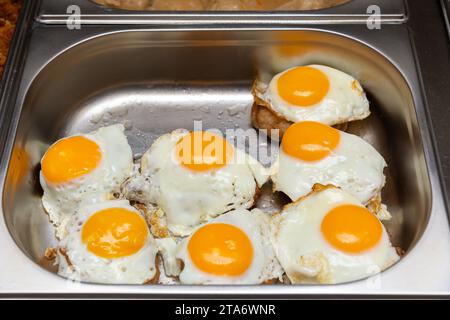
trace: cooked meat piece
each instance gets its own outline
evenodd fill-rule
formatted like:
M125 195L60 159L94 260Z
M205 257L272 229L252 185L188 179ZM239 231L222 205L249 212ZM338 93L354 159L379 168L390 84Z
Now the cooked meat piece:
M252 124L255 128L260 129L267 129L267 135L271 138L271 129L276 129L280 130L279 136L280 140L287 128L293 123L279 116L269 108L265 106L254 103L251 114L251 118ZM348 123L341 123L332 127L342 131L346 131L348 127Z
M126 10L149 10L151 7L152 1L150 0L93 0L99 4L116 8L118 8Z
M255 103L252 108L251 118L253 126L259 129L267 129L268 136L271 136L271 130L276 129L280 130L279 138L281 138L284 133L287 129L292 123L291 122L280 117L267 107L259 105Z
M290 1L286 1L286 3L276 8L278 10L315 10L320 9L327 8L341 4L348 1L349 0L292 0Z
M12 23L14 23L17 21L21 6L22 2L21 0L0 0L0 19L8 20Z
M1 77L7 58L9 47L9 45L13 35L16 21L17 21L21 6L22 1L4 0L0 0L0 77Z
M205 9L204 4L202 0L154 0L152 10L161 11L168 11L172 10L177 11L199 11Z
M208 10L217 11L241 11L260 10L264 9L263 4L264 1L258 0L239 0L241 1L233 0L213 0L209 1Z
M330 7L347 1L349 0L93 0L102 5L128 10L144 10L167 11L200 11L204 10L213 11L241 11L264 10L309 10Z

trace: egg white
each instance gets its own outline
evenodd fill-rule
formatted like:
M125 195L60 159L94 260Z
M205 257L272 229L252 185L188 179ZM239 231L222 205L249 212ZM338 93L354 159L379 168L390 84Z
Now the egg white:
M351 76L343 72L333 68L321 65L310 65L308 66L322 71L328 78L330 85L329 91L323 99L315 105L304 107L293 105L286 101L279 95L278 88L278 78L283 74L291 69L286 70L274 76L269 84L258 81L256 82L254 91L257 97L268 107L280 117L292 122L309 121L317 121L329 125L333 125L366 118L370 115L369 103L365 94L359 82Z
M97 256L89 251L86 246L82 241L81 235L83 224L96 212L110 208L123 208L127 210L135 212L140 215L139 211L132 207L127 200L111 200L109 201L88 205L81 207L77 215L73 215L67 225L68 234L59 242L58 258L59 266L58 274L62 276L73 280L96 283L125 284L142 284L154 279L157 271L155 263L155 259L157 252L157 245L149 230L146 243L138 252L132 255L120 258L108 259Z
M113 198L113 193L119 191L120 186L127 177L132 173L133 163L132 151L124 134L124 127L120 124L110 126L101 128L96 131L86 134L79 134L97 143L101 149L102 157L99 165L91 172L81 177L65 183L58 184L54 184L46 180L41 170L40 173L40 182L44 192L42 199L43 206L48 214L51 222L55 225L57 238L61 238L66 234L65 225L81 203L87 204L107 200Z
M270 216L257 209L250 211L243 209L238 209L225 214L218 217L209 223L226 223L239 228L245 233L252 243L254 255L253 260L248 270L240 276L220 276L207 273L197 268L190 258L187 247L191 236L182 240L178 247L176 257L183 261L184 266L179 276L180 283L185 284L260 284L266 281L277 279L282 276L283 271L275 256L273 248L270 241L269 230L269 226Z
M135 184L135 188L141 186L141 200L155 204L165 212L168 228L176 236L187 236L199 224L205 222L218 215L237 208L249 208L253 205L257 188L263 185L269 177L268 171L257 161L242 151L235 148L234 156L225 166L218 169L202 172L194 172L180 165L173 155L176 144L180 138L189 133L187 130L180 129L168 134L164 135L157 139L151 147L143 156L141 160L141 178L136 180L141 182ZM146 199L142 199L143 192L148 195Z
M275 190L281 191L287 195L294 201L310 192L314 184L318 183L324 185L330 184L339 187L353 195L361 202L365 204L379 195L385 183L385 177L383 171L386 166L384 158L368 143L358 136L340 131L340 142L332 152L325 158L317 161L309 162L294 157L286 153L281 146L278 158L272 168L272 178Z
M382 238L376 246L360 254L350 254L340 251L329 244L323 236L321 230L321 224L323 219L329 211L338 206L348 204L362 206L358 200L344 191L334 187L328 187L319 191L315 191L306 197L285 207L278 215L274 216L271 225L272 239L277 257L288 277L293 284L308 283L316 283L327 284L347 282L364 278L380 272L395 263L399 258L395 249L391 244L387 233L383 225Z

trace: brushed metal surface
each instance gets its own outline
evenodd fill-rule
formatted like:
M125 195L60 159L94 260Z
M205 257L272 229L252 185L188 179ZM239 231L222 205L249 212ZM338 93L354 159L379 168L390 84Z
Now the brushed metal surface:
M333 24L365 24L374 11L368 11L369 6L376 6L381 9L380 20L384 23L404 23L407 19L407 8L405 0L354 0L338 6L319 10L290 12L174 12L129 11L107 8L87 0L42 0L41 9L38 21L47 24L66 24L68 16L67 10L68 6L77 5L81 10L81 24L122 24L178 26L195 25L206 25L210 26L226 24L237 25L283 25L316 24L328 23Z
M442 0L440 1L444 17L444 19L446 26L449 39L450 39L450 1L448 0Z
M78 31L68 32L62 28L37 28L33 31L26 64L15 103L5 104L5 112L13 112L0 170L3 218L0 222L0 240L4 247L0 254L0 293L69 294L106 294L165 295L180 296L188 294L203 296L211 294L252 296L265 295L290 296L384 294L420 295L448 294L450 290L450 232L427 122L408 31L398 26L384 27L381 31L371 32L356 26L333 26L287 32L271 30L246 31L228 30L125 30L113 27L84 28ZM369 119L351 126L351 131L359 133L375 145L386 158L389 165L388 183L383 195L393 215L393 219L388 225L394 242L407 250L406 256L392 268L373 278L340 285L320 286L110 286L74 283L65 280L43 269L40 262L46 246L52 243L52 233L39 201L40 192L36 182L36 165L48 145L60 136L79 131L85 131L114 122L124 122L134 151L139 154L146 149L158 134L180 127L190 128L194 120L202 119L207 127L227 128L236 125L244 129L250 127L248 113L251 102L250 84L259 69L274 71L268 60L259 58L266 49L286 44L307 48L313 53L306 62L325 63L352 74L360 80L369 93L373 114ZM22 149L26 151L33 165L25 169L18 155Z

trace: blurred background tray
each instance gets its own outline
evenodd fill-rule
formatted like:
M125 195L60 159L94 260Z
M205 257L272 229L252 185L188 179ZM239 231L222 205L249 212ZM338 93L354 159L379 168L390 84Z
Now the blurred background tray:
M401 23L407 20L407 8L404 0L304 0L300 3L309 3L311 7L316 7L318 1L324 4L334 2L341 3L336 6L318 10L305 10L301 11L295 10L277 11L261 10L229 11L144 11L121 10L116 8L107 7L97 4L90 0L42 0L39 21L43 23L56 24L66 23L68 16L67 8L76 4L80 9L82 23L91 24L143 24L174 25L223 23L244 24L267 24L274 25L308 23L366 23L367 19L379 8L381 20L391 23ZM114 1L119 4L122 0L95 0L99 1ZM194 0L201 2L210 0ZM166 6L157 6L162 9ZM259 1L254 0L255 4ZM304 8L308 6L299 6Z

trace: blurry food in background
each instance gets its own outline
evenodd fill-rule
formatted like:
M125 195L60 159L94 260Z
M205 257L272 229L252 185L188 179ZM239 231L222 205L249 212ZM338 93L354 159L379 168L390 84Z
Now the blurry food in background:
M264 1L256 0L243 0L239 1L227 0L211 0L213 1L206 1L209 2L208 10L219 11L240 11L261 10L265 9ZM266 1L267 2L273 2L271 1Z
M293 0L291 1L280 1L285 3L280 6L276 7L276 10L314 10L332 7L346 2L349 0Z
M96 3L110 7L131 10L144 10L167 11L244 11L267 10L313 10L326 8L335 6L350 1L348 0L94 0Z
M13 22L17 21L20 10L22 4L22 0L0 0L0 19L4 19Z
M183 1L175 0L153 0L153 5L151 6L151 10L162 11L180 10L181 11L196 11L205 10L204 0L187 0Z
M110 7L117 8L119 8L127 10L150 10L153 1L151 0L94 0L96 3Z
M9 46L11 40L14 32L15 26L16 21L17 21L22 1L6 0L0 0L0 76L2 75L4 66L6 62Z

